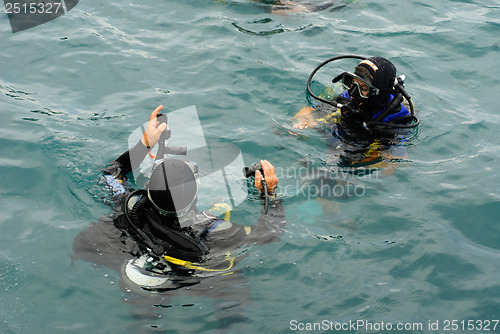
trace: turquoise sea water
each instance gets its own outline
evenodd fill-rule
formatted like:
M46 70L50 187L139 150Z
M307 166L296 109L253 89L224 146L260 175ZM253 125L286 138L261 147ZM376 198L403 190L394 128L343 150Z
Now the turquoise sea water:
M141 1L103 2L83 0L71 11L57 20L13 34L4 10L0 16L0 333L112 333L162 331L169 333L218 332L217 307L209 297L178 294L167 307L155 309L162 317L138 324L120 286L118 273L81 261L71 262L73 238L90 223L111 212L105 203L106 193L97 182L102 167L127 149L127 138L159 104L172 111L195 104L206 138L237 144L247 165L263 157L284 170L298 168L303 159L319 164L326 159L327 148L319 133L307 129L301 138L285 134L291 117L307 103L305 83L310 71L324 59L343 54L380 55L391 59L407 80L406 87L414 99L421 121L419 134L407 147L410 156L391 173L378 173L353 180L365 191L359 197L332 202L325 213L315 200L292 194L298 183L287 171L280 176L281 190L290 190L284 204L288 223L281 241L261 247L249 247L247 259L238 264L250 293L247 322L232 326L228 333L280 333L301 332L293 324L366 320L374 324L423 324L405 333L482 333L476 321L500 320L500 197L498 115L500 5L494 0L473 1L429 0L338 1L333 7L316 12L275 13L271 6L249 1ZM234 222L254 225L260 214L260 203L251 196L231 214ZM333 65L318 74L317 80L327 85L335 70L352 70L352 63ZM358 328L357 332L389 332L379 329ZM439 321L439 331L429 330L429 322ZM457 320L457 331L452 329L450 320ZM472 330L467 330L468 320L474 320ZM311 332L335 332L323 329Z

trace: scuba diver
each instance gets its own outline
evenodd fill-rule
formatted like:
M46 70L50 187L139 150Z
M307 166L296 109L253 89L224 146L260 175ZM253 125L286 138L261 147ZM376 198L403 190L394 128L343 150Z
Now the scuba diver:
M225 204L218 204L208 211L199 212L196 206L198 191L198 172L196 163L173 158L159 159L155 164L145 190L132 190L127 183L127 174L136 168L169 130L166 122L160 122L162 105L153 111L141 140L132 148L117 158L104 171L103 182L111 190L114 203L114 214L110 217L102 217L77 235L73 244L74 260L80 259L115 270L120 274L122 290L127 292L126 302L137 306L134 317L148 321L159 317L156 312L161 308L170 307L169 302L173 296L180 295L208 296L213 298L216 308L216 315L223 326L248 320L248 306L251 302L246 280L235 267L246 251L237 250L252 243L262 245L279 240L286 223L281 201L275 193L278 182L273 165L265 160L245 170L246 176L255 176L255 186L262 194L264 205L260 219L254 227L234 224L229 221L229 207ZM223 214L225 218L218 218L217 214Z
M294 116L294 128L299 129L324 127L330 147L339 155L335 162L340 166L364 166L373 164L381 161L383 156L387 158L405 158L406 154L403 144L414 129L418 126L419 122L416 116L411 98L403 88L404 76L396 77L396 68L388 59L381 57L375 57L367 58L349 55L331 58L318 66L311 74L308 80L307 87L310 95L321 102L313 107L305 107ZM342 73L333 79L333 83L341 81L345 91L329 100L317 96L310 90L310 82L315 73L323 66L330 62L346 58L363 59L355 68L354 73L348 72Z
M349 191L357 181L351 177L366 175L378 170L385 174L393 173L394 167L393 162L407 157L407 151L404 145L415 133L419 122L411 98L404 88L404 76L396 77L396 68L390 60L382 57L372 57L368 58L352 55L343 55L326 60L314 69L308 78L307 85L308 94L320 102L304 108L292 119L294 129L316 128L322 130L327 141L329 150L326 159L322 159L328 164L329 168L320 168L314 172L309 183L321 190L317 198L322 205L324 212L331 211L331 200L348 198L361 195ZM315 95L310 88L311 81L317 71L326 64L343 59L357 59L361 60L352 72L344 72L336 76L331 82L336 83L341 81L344 91L330 99ZM339 170L344 178L335 177Z

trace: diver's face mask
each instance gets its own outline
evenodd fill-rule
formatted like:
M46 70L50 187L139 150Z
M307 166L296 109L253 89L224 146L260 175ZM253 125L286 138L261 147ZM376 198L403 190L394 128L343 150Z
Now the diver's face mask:
M342 82L343 87L347 89L351 97L367 99L371 96L375 95L379 95L379 89L371 85L371 83L360 77L354 74L348 72L344 72L341 76ZM337 81L341 78L337 77Z
M335 78L332 82L336 82L342 80L343 87L348 90L348 93L351 98L351 100L340 108L341 112L348 120L360 122L366 121L370 116L363 111L362 106L368 103L370 98L375 95L379 95L379 89L371 85L371 83L360 76L349 72L344 72Z

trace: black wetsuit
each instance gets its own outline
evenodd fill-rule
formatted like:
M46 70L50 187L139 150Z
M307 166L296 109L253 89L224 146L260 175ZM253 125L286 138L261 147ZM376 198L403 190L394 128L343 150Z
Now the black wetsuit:
M233 313L224 312L221 321L232 322L245 317L241 309L246 303L240 301L250 299L249 292L244 287L247 281L238 271L236 265L243 255L234 256L233 251L243 246L253 244L264 244L279 240L285 225L285 217L280 199L271 195L267 216L263 211L258 223L254 226L245 226L234 224L204 212L192 212L190 218L182 221L162 216L146 203L141 209L151 215L158 214L155 218L163 227L167 226L175 236L186 234L186 239L202 243L203 254L182 254L185 240L181 239L179 248L166 231L163 239L162 232L149 225L147 221L131 223L124 213L124 201L133 190L127 189L126 176L148 155L148 150L140 141L137 145L117 158L104 172L105 183L112 191L115 203L113 215L104 217L91 224L82 232L77 235L73 244L74 258L105 266L120 273L122 289L133 295L126 298L147 308L152 305L165 306L171 296L176 293L202 295L208 295L226 305L231 300L237 306ZM165 254L156 254L159 246L165 250ZM168 255L170 261L164 259L162 255ZM148 311L139 311L144 315ZM183 287L190 287L187 292Z

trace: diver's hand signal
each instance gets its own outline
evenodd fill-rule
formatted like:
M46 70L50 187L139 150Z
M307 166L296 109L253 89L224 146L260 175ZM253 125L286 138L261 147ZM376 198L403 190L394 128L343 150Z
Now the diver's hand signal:
M164 130L168 128L166 123L160 123L157 118L158 118L158 113L163 109L163 105L159 105L151 114L150 119L147 126L144 134L141 139L141 141L146 147L150 148L156 145L160 138L160 137Z

